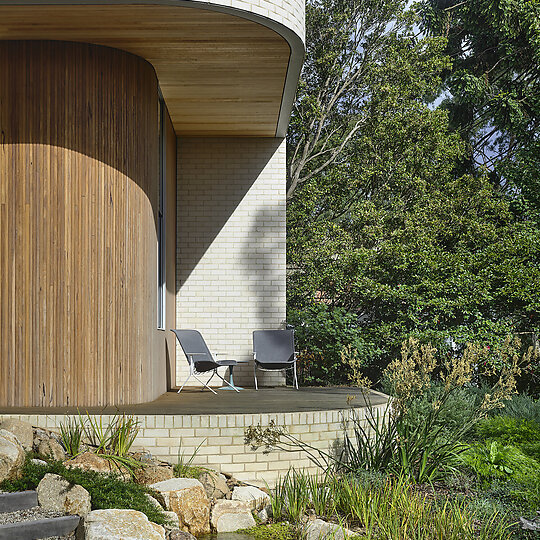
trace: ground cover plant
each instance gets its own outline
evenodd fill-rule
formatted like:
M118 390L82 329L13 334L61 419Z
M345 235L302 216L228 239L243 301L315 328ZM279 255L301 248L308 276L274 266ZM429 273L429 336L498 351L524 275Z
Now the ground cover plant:
M35 489L43 477L48 473L60 475L71 483L80 485L88 491L91 497L92 510L109 508L132 509L137 510L143 513L152 521L159 524L168 524L167 520L161 511L148 501L146 494L152 494L151 490L134 482L121 479L118 475L98 473L94 471L86 471L76 468L67 468L62 462L50 460L46 465L31 462L32 454L28 454L20 478L16 480L5 481L0 484L0 490L9 491L22 491Z

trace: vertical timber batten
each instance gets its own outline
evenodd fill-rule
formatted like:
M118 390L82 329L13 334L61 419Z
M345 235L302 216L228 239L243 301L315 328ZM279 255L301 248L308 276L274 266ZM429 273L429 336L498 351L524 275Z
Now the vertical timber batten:
M0 406L96 406L150 401L167 389L162 339L156 328L156 245L156 216L158 200L158 90L154 69L145 60L120 50L79 43L47 41L0 41L0 304Z

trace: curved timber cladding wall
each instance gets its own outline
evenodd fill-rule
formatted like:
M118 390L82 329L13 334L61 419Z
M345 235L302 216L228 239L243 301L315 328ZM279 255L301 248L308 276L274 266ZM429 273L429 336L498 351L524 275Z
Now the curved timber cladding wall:
M151 400L164 390L164 367L152 365L158 337L156 327L156 233L155 216L158 199L158 132L157 83L152 66L137 56L106 47L53 41L8 41L0 42L0 306L0 405L13 406L121 404Z

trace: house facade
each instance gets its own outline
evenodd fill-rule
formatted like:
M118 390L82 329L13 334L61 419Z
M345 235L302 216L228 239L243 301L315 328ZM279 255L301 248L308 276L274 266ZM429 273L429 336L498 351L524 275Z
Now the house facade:
M47 1L17 1L0 3L0 365L0 407L121 405L151 401L184 380L188 364L173 338L170 328L195 328L201 331L212 350L244 362L235 372L236 383L251 384L251 331L283 327L285 319L285 137L304 52L304 0L279 0ZM265 384L283 384L281 375L271 374Z

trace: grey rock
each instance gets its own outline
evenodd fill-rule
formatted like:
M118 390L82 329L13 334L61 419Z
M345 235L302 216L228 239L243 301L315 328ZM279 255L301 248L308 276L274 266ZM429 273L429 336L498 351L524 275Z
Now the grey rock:
M196 540L196 537L194 536L188 532L182 531L178 529L173 529L167 536L168 540Z
M210 532L210 525L209 521L210 511L210 502L202 485L198 480L187 478L176 478L159 482L148 486L158 492L164 506L167 510L175 512L178 515L181 529L196 536L200 536Z
M55 440L51 438L47 438L41 440L38 445L37 449L38 455L44 458L57 460L58 461L62 461L66 459L66 454L63 448L60 443Z
M216 529L218 533L234 532L243 529L248 529L256 526L256 523L251 513L244 513L242 514L224 514L218 520Z
M0 429L3 429L9 431L15 435L20 443L26 451L32 450L33 438L33 430L32 425L27 422L15 419L8 418L0 422Z
M161 504L153 497L149 494L145 494L145 496L150 504L156 508L160 510L163 510L163 508Z
M540 531L540 512L537 512L537 517L532 520L527 519L523 517L520 517L521 528L524 530L539 531Z
M211 522L213 529L219 532L234 532L240 529L255 527L256 523L250 509L249 503L241 501L225 500L218 500L212 509Z
M10 480L18 477L25 459L25 453L23 448L16 436L11 432L6 430L0 429L0 482L6 480Z
M172 523L171 524L174 528L178 528L180 527L180 523L178 515L174 512L172 511L164 511L162 510L163 515L164 515L168 522Z
M267 512L267 507L266 507L257 513L258 517L262 523L266 523L268 521L269 517L268 510Z
M326 522L320 519L316 519L309 522L305 528L306 540L345 540L345 539L355 535L355 533L335 524Z
M36 458L32 458L31 461L33 464L38 465L47 465L47 462L41 459Z
M224 476L215 471L209 470L210 471L205 471L199 476L199 480L202 484L209 498L217 499L230 498L231 493Z
M174 475L173 467L169 465L167 466L151 464L140 468L135 471L135 481L140 484L144 485L148 485L172 479Z
M128 469L124 466L111 461L92 452L84 452L71 459L65 463L66 467L71 468L78 468L82 470L90 470L101 473L108 474L118 474L122 479L127 481L131 479L131 475Z
M270 503L270 498L268 494L258 488L251 486L238 486L233 489L232 500L247 502L252 510L260 510Z
M46 510L62 512L73 515L86 516L91 510L91 500L89 492L86 489L79 485L72 484L59 475L47 473L37 486L38 501L41 507Z

